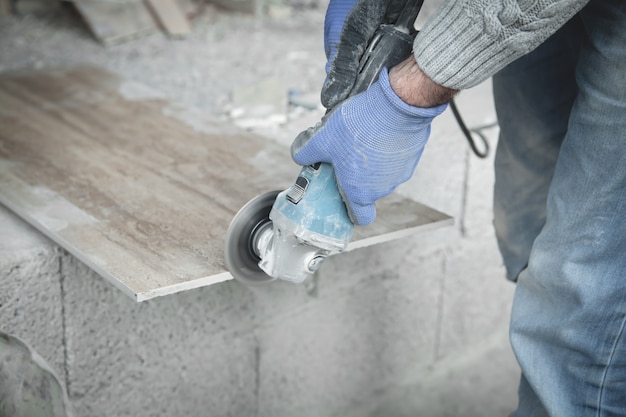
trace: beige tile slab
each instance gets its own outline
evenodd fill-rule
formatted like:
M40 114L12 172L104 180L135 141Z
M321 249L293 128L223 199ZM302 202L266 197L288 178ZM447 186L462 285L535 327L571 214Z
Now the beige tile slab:
M0 77L0 202L80 259L127 294L138 301L232 279L223 262L223 241L228 224L240 207L253 197L270 190L288 188L300 169L291 161L288 149L275 143L166 100L153 91L96 68L76 68L5 74ZM451 223L451 217L409 199L393 196L380 202L378 219L373 225L357 229L350 249L371 245Z

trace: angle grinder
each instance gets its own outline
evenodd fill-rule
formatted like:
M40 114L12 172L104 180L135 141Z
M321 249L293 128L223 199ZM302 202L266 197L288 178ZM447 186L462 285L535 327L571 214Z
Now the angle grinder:
M240 209L231 222L226 235L225 246L225 259L226 267L236 280L249 285L262 284L278 279L300 283L315 273L328 256L345 250L352 236L354 225L349 218L346 207L339 192L332 165L325 163L303 167L294 184L286 190L269 192L252 199ZM380 26L370 41L359 64L358 74L349 96L357 94L367 89L378 77L381 70L396 65L410 55L415 34L414 23L424 1L409 0L394 24L384 24Z

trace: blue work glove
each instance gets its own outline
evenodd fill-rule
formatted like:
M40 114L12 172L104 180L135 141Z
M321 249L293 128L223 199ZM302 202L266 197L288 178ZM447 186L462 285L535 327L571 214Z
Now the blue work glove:
M430 134L431 121L446 109L446 104L431 108L417 108L404 103L391 88L387 70L383 69L377 81L367 90L344 101L325 116L319 124L301 133L292 144L291 151L294 161L301 165L309 165L319 162L330 163L334 168L339 190L348 209L348 213L354 224L363 225L371 223L376 217L375 201L393 192L397 186L411 178Z
M324 31L324 45L327 59L326 66L327 76L321 92L321 103L329 110L348 96L356 80L360 62L369 42L381 24L392 23L396 21L405 4L417 0L331 0L328 6L325 18Z

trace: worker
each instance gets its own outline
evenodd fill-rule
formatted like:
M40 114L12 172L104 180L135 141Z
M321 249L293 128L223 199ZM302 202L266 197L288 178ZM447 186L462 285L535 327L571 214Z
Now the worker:
M292 156L301 166L323 161L333 165L339 187L353 222L364 225L375 220L375 202L411 177L429 136L431 121L445 110L447 102L459 91L474 86L492 77L495 104L501 131L495 156L494 225L509 279L516 282L510 325L510 341L522 371L518 408L512 415L518 417L626 416L626 3L622 0L445 0L414 40L413 54L395 67L382 71L378 79L368 90L345 100L365 44L378 25L393 18L405 1L331 0L326 14L325 43L328 60L322 101L331 110L318 125L298 135L292 146Z

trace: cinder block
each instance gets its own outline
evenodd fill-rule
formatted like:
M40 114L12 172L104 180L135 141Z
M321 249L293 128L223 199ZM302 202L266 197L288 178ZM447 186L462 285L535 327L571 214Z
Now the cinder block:
M417 416L440 417L462 416L473 417L496 417L509 415L515 408L517 403L517 385L520 373L511 351L506 337L498 336L458 352L454 357L422 370L420 377L410 384L400 384L363 407L355 407L340 416L343 417L413 417Z
M497 333L507 335L509 319L514 289L514 285L505 279L505 274L494 239L472 239L447 258L441 336L441 340L438 352L438 358L442 358L462 349L479 343L485 338Z
M57 247L36 231L2 206L0 206L0 278L3 287L0 293L0 331L19 337L43 357L59 376L64 381L63 317L62 312L59 253Z
M78 415L101 416L192 416L197 415L242 416L255 415L257 355L250 293L235 282L191 291L139 303L134 302L92 272L81 263L68 256L64 258L65 266L69 394Z
M432 362L437 331L439 292L438 279L441 274L442 254L423 263L423 269L420 273L400 274L397 265L386 264L379 259L379 265L370 269L361 264L347 262L358 257L359 250L340 258L331 259L319 279L319 299L309 301L287 316L259 328L260 357L259 416L284 417L295 416L327 416L338 415L357 404L367 402L374 393L383 392L398 381L413 379L415 369ZM327 287L327 281L339 282L346 278L350 284ZM354 275L361 277L357 282L353 280Z
M396 274L403 279L427 280L438 279L443 273L443 262L442 257L443 249L439 246L431 244L431 240L436 240L435 236L442 236L441 231L452 228L446 227L389 242L336 255L329 258L317 274L316 290L320 297L327 297L336 293L351 291L354 287L370 281L378 281L390 274ZM433 295L431 287L426 287L429 296Z

